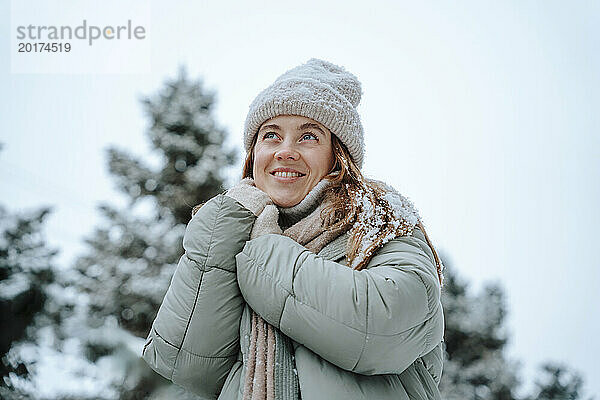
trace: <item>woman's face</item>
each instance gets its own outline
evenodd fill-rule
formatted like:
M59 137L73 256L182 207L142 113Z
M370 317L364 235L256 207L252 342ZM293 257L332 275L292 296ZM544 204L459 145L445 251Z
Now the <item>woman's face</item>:
M295 115L279 115L263 123L258 131L254 150L253 175L256 186L268 194L276 205L283 207L290 207L299 203L322 178L330 172L334 163L331 134L329 130L321 124L309 118Z

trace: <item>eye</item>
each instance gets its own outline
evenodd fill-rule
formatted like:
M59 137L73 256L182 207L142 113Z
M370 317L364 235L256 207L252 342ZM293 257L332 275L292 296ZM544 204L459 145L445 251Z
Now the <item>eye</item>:
M304 133L302 137L303 140L308 140L313 139L318 141L318 139L316 135L312 133Z
M276 133L274 132L266 132L263 136L263 140L274 138L276 138Z

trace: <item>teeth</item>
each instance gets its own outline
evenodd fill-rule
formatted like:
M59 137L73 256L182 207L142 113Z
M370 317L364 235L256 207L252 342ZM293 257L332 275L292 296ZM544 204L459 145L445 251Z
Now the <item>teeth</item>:
M273 173L274 176L281 177L298 177L302 175L300 173L292 172L281 172L280 171Z

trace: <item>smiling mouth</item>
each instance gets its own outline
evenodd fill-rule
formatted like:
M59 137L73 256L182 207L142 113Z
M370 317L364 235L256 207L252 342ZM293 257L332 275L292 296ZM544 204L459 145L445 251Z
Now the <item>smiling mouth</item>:
M271 172L270 175L281 178L291 178L302 177L306 175L298 172L292 172L284 171L286 172L280 171L274 171L276 172Z

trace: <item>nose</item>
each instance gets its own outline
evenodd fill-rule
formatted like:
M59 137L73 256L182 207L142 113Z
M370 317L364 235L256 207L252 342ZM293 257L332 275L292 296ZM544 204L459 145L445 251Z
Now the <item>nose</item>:
M275 158L278 160L298 160L299 158L299 153L290 145L282 144L281 148L275 153Z

